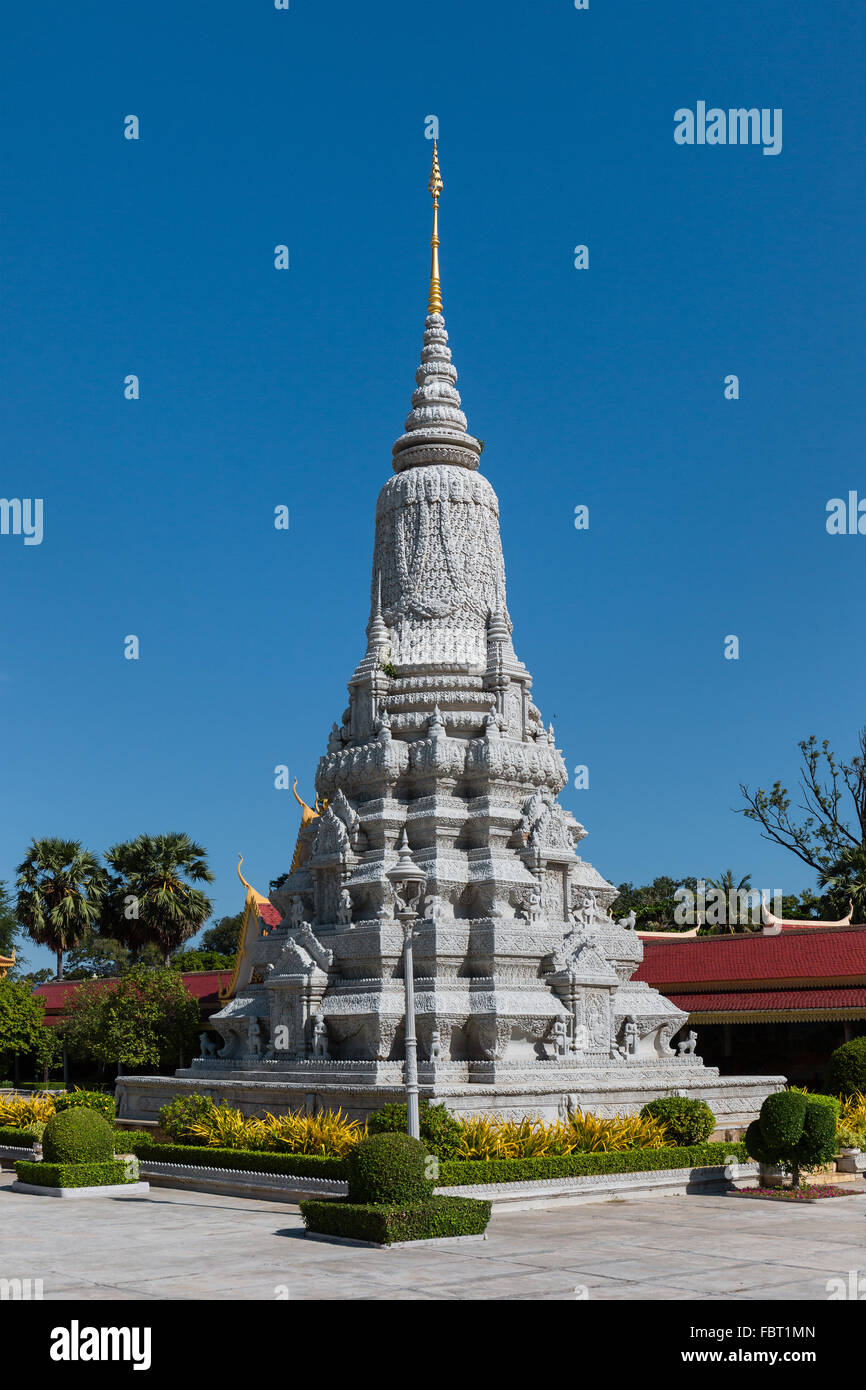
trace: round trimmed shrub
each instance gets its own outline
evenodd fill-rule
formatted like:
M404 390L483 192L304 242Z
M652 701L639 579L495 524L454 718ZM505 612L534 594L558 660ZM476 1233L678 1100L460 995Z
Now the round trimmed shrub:
M828 1073L828 1089L836 1095L847 1096L860 1092L866 1092L866 1035L856 1038L840 1046L830 1055Z
M671 1145L687 1147L705 1142L716 1127L716 1118L709 1106L703 1101L686 1097L673 1096L658 1098L644 1105L640 1112L641 1118L653 1118L663 1124Z
M95 1091L78 1090L54 1096L55 1111L59 1113L70 1109L82 1107L93 1110L101 1114L112 1124L115 1118L115 1098L113 1094Z
M405 1133L385 1133L372 1136L364 1140L351 1151L347 1159L349 1194L349 1203L402 1205L427 1201L433 1194L434 1184L426 1175L429 1154L423 1143Z
M114 1159L114 1133L108 1121L95 1111L85 1107L75 1107L54 1115L45 1127L42 1140L44 1161L54 1163L95 1163Z
M838 1110L832 1099L825 1096L813 1096L795 1091L771 1094L763 1102L759 1119L750 1124L745 1137L747 1151L751 1157L764 1164L778 1164L792 1173L794 1187L799 1186L801 1169L819 1168L831 1160L836 1150L836 1126Z
M759 1118L760 1129L766 1149L780 1156L795 1147L802 1135L808 1097L799 1091L782 1091L767 1096L762 1105Z

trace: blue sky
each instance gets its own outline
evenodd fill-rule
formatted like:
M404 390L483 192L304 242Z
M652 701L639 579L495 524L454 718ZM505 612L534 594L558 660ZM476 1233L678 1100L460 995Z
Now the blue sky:
M590 832L581 849L613 881L734 869L763 887L797 891L811 875L734 813L738 784L794 778L797 740L814 731L848 754L863 718L862 598L866 537L826 534L826 501L866 487L864 467L864 10L851 0L795 8L782 0L731 0L723 6L593 0L585 13L564 0L424 4L248 0L201 5L19 4L7 13L0 67L4 154L1 259L3 496L45 499L43 544L2 535L0 877L10 879L32 836L75 836L96 851L139 832L183 828L206 845L215 874L216 913L238 910L237 852L258 888L289 865L298 819L292 793L274 789L273 766L287 764L311 800L315 767L365 641L375 499L409 406L425 313L429 226L427 114L440 119L442 276L445 312L470 430L485 439L484 470L499 495L516 650L535 675L535 696L571 767L588 764L591 786L562 796ZM783 109L783 151L675 144L674 111L697 104ZM290 507L290 531L273 529L275 505ZM125 635L140 637L140 661L123 659ZM274 270L273 247L289 245L290 270ZM126 374L140 376L140 400L123 399ZM139 115L140 140L123 139L125 115ZM740 400L723 399L726 374L739 375ZM576 504L590 506L590 530L573 528ZM589 270L573 268L574 245L589 245ZM722 657L729 633L740 636L740 660Z

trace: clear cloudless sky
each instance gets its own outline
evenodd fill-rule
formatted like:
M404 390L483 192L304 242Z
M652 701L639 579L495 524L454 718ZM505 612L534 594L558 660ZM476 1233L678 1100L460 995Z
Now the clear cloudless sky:
M591 832L581 849L613 881L735 870L760 886L798 892L814 878L736 813L739 785L795 780L798 739L814 732L850 754L864 717L863 587L866 536L828 536L826 502L855 488L864 498L864 71L866 15L858 0L792 6L789 0L659 0L521 1L292 0L287 12L267 0L29 5L11 0L1 50L2 496L44 499L43 544L0 535L1 641L0 877L10 880L32 837L73 836L95 851L139 833L184 829L208 848L218 915L242 905L235 858L260 890L289 864L299 817L291 792L274 789L274 766L286 763L312 801L315 768L365 642L375 501L409 406L425 313L430 209L425 116L440 120L442 295L470 431L485 439L484 470L499 495L515 645L570 768L586 763L591 784L562 798ZM783 108L783 152L675 144L674 111L707 106ZM740 400L724 400L726 374L739 375ZM574 529L575 505L590 506L589 531ZM126 635L140 637L140 660L123 659ZM127 374L140 376L140 400L123 398ZM288 533L273 528L278 504L291 508ZM726 635L740 637L740 660L724 660ZM124 139L126 115L140 117L140 140ZM290 247L289 271L273 268L278 243ZM574 269L575 245L589 246L589 270Z

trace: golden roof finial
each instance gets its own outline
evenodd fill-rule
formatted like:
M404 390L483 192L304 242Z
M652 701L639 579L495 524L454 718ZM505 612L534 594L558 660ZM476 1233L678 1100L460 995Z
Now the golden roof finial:
M442 314L442 302L439 272L438 249L439 245L438 228L438 206L439 196L444 186L439 167L437 145L434 140L431 175L427 186L433 200L433 224L431 240L431 271L427 310L429 314Z

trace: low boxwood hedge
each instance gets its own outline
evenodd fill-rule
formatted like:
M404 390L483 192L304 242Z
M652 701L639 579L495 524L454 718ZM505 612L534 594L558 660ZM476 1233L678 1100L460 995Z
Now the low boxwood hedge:
M709 1143L687 1147L580 1153L560 1156L546 1156L517 1159L470 1160L440 1162L437 1186L445 1186L542 1180L582 1176L716 1166L723 1165L731 1159L748 1160L745 1145L741 1143Z
M115 1152L136 1153L141 1149L148 1148L155 1142L152 1134L147 1131L114 1127L114 1140Z
M436 1186L444 1186L552 1179L599 1174L720 1166L732 1159L750 1161L743 1142L718 1142L688 1147L586 1153L518 1159L440 1161ZM148 1135L143 1143L131 1134L123 1138L123 1151L137 1154L146 1161L275 1173L293 1176L348 1180L348 1166L345 1159L313 1155L290 1154L153 1143ZM115 1146L120 1149L120 1135Z
M136 1154L146 1161L282 1174L300 1177L347 1179L346 1160L324 1156L228 1149L170 1144L152 1143L148 1135L147 1143L123 1139L123 1151ZM119 1136L116 1147L120 1147Z
M126 1164L119 1159L93 1163L52 1163L17 1160L14 1166L19 1181L33 1185L64 1188L116 1185L126 1183Z
M373 1242L387 1245L395 1242L483 1234L490 1219L492 1203L471 1198L440 1196L421 1202L402 1205L359 1204L340 1199L302 1201L299 1206L307 1230L316 1233Z
M368 1137L356 1146L346 1157L350 1201L357 1205L377 1204L408 1205L427 1200L433 1195L433 1182L427 1174L429 1156L424 1143L406 1133L386 1132Z
M13 1147L31 1147L41 1139L41 1132L24 1128L8 1127L0 1127L0 1146Z

